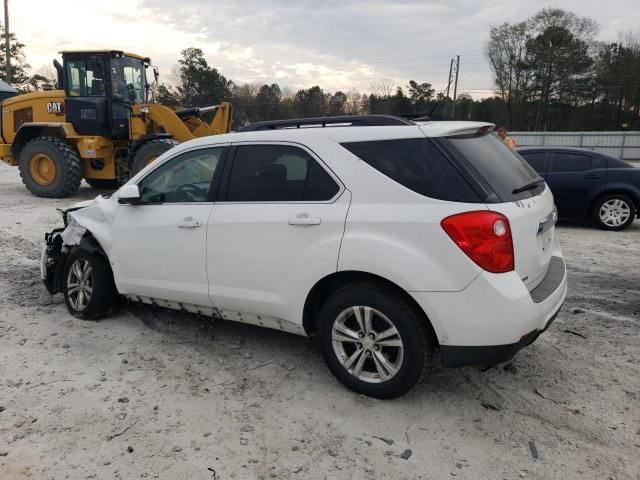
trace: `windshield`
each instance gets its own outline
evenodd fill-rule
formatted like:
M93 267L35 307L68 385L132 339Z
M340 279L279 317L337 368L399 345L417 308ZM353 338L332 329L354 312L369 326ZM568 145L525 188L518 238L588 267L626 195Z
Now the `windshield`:
M112 82L114 93L121 95L123 98L133 103L146 103L146 97L144 65L140 59L129 57L112 58L111 67Z

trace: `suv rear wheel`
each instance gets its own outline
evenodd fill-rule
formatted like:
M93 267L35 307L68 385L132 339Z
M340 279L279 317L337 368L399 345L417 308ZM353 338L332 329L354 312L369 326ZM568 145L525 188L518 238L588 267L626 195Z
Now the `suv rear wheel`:
M606 194L595 202L592 213L592 217L596 225L601 229L617 231L627 228L636 219L636 208L634 202L626 196L621 194Z
M378 398L394 398L408 392L419 380L431 361L434 342L425 325L423 320L409 303L399 296L375 285L367 284L357 284L340 288L330 296L320 311L318 331L323 356L329 368L336 378L349 388L359 393Z

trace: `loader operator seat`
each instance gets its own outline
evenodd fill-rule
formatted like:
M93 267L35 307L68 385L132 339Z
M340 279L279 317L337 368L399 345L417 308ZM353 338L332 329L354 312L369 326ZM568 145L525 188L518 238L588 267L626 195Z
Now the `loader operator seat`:
M91 85L90 96L101 96L105 94L104 84L102 80L100 79L92 79Z

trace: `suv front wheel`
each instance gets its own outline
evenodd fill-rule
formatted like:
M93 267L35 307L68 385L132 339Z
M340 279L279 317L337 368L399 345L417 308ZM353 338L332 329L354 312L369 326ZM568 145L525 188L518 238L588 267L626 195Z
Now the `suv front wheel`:
M433 349L433 339L425 325L424 321L407 301L387 289L383 289L375 285L358 284L340 288L331 295L320 311L318 332L323 356L329 368L336 378L353 391L377 398L395 398L409 391L419 380L431 361Z
M105 259L99 255L90 253L77 246L71 252L66 263L64 273L63 293L68 310L75 317L87 320L95 320L105 316L117 305L118 297L110 267Z

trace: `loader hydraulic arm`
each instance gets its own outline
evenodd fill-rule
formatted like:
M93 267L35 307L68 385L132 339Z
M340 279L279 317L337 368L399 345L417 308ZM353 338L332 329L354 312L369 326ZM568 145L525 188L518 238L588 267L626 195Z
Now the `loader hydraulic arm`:
M148 104L149 109L148 116L151 121L171 135L176 141L181 142L204 136L226 133L230 132L232 108L230 103L225 102L221 102L220 105L200 108L198 107L189 108L178 111L174 111L164 106L157 104ZM204 122L199 115L212 111L216 112L210 124Z

